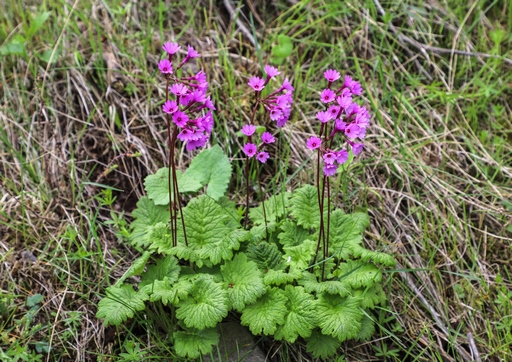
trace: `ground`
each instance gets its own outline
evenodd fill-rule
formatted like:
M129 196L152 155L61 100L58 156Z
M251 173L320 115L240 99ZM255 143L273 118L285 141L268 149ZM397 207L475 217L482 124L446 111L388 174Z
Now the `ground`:
M262 65L272 62L293 81L296 97L290 123L282 129L289 158L269 163L263 178L272 184L273 170L288 165L289 188L314 180L304 142L315 131L319 92L326 86L322 74L330 67L359 80L363 85L365 102L373 115L363 152L339 182L337 205L347 211L367 207L372 223L364 238L369 248L394 254L399 266L386 274L385 289L391 302L377 314L379 329L370 343L346 342L340 352L349 361L434 361L499 361L512 359L512 200L512 3L505 1L423 1L381 2L377 0L339 1L165 1L139 2L114 0L89 2L48 0L43 3L24 1L3 9L0 19L0 323L0 351L16 360L79 361L128 360L129 353L166 361L172 350L165 342L165 329L153 323L152 311L121 328L107 327L94 316L105 288L119 278L138 255L119 235L138 199L144 194L143 179L166 163L165 119L159 105L165 93L157 66L166 40L193 45L202 55L198 65L207 71L217 112L211 144L219 144L231 158L237 175L242 175L241 140L235 134L250 115L251 95L247 82L250 76L261 75ZM266 340L261 343L273 360L312 360L301 344L279 345ZM232 200L243 203L237 191L244 186L240 176L229 185ZM184 170L194 155L180 150L178 164Z

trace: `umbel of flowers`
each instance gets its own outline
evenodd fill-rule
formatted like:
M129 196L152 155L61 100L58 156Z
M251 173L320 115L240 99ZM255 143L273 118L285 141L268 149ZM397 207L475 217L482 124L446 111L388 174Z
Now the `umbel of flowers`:
M247 137L247 141L243 147L243 151L246 156L246 222L249 205L249 160L254 157L261 163L265 163L270 157L268 153L262 150L264 146L275 142L275 138L270 132L262 132L260 144L255 144L253 140L256 131L255 118L258 108L262 106L268 113L270 120L275 121L279 128L283 127L290 117L293 100L293 93L294 89L288 79L285 79L282 85L270 93L266 96L262 98L262 92L266 87L270 81L280 74L277 68L267 64L264 68L266 75L265 79L255 76L250 78L248 84L255 92L255 103L249 124L244 125L241 130L242 134ZM258 183L260 187L260 195L262 195L262 191L258 168L257 170ZM262 205L266 223L266 213L263 198L262 199Z
M159 69L166 79L165 100L162 108L166 115L169 147L169 157L168 186L171 203L169 210L170 214L173 245L176 245L177 212L180 211L185 241L187 240L177 180L175 158L175 144L178 139L186 144L186 149L190 151L205 146L210 136L214 123L212 112L215 108L208 93L208 84L205 72L201 69L194 75L184 75L178 76L183 65L190 60L201 56L192 46L188 45L187 54L181 61L173 61L181 47L177 43L167 42L162 47L167 54L167 58L162 59L158 64Z
M365 137L370 118L369 112L364 106L360 106L352 97L363 94L361 84L347 75L339 88L333 87L334 83L341 78L339 71L329 69L323 74L328 82L327 88L322 91L320 95L321 102L325 104L325 110L321 111L316 114L316 118L320 121L320 126L319 135L310 137L306 143L307 147L311 150L318 149L321 157L324 163L323 172L325 176L330 177L337 173L338 166L346 162L348 158L348 153L346 149L334 150L333 145L334 138L338 135L347 141L348 146L350 146L353 153L356 157L361 151L364 144L354 142L356 138L361 139Z
M370 118L370 112L353 99L362 94L362 88L360 83L354 80L349 75L345 76L341 85L337 81L342 77L337 70L330 69L323 73L328 82L327 88L320 93L320 100L325 106L324 110L317 112L316 117L320 123L318 134L307 139L306 145L309 150L318 150L317 177L317 196L320 213L320 225L316 250L318 255L321 244L325 260L329 254L330 216L330 183L329 178L337 173L339 165L343 164L348 160L349 152L345 149L335 149L334 144L335 137L341 137L351 149L354 155L359 155L364 145L355 141L355 139L361 139L365 137ZM325 199L327 199L327 226L324 222ZM323 162L323 177L320 177L320 162L321 158ZM324 277L324 263L322 269L322 280Z

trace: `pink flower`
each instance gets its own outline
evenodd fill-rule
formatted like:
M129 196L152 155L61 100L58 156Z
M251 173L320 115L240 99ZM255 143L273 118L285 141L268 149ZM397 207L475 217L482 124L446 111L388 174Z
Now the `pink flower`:
M281 108L283 108L290 107L292 102L292 98L290 93L286 93L280 95L275 98L276 102L276 105Z
M190 58L196 58L200 57L200 55L192 46L188 45L188 49L187 56L185 57Z
M181 47L176 43L168 42L167 42L161 47L170 55L172 55L178 52Z
M200 138L197 140L191 140L187 142L186 147L187 151L195 150L196 149L204 146L208 140L209 136L205 134Z
M211 111L209 111L201 120L201 124L205 131L209 134L210 134L213 128L214 124L214 119Z
M360 95L362 92L362 88L360 83L354 80L349 76L345 76L344 81L344 86L348 88L352 94L356 95Z
M339 79L340 78L340 74L339 72L335 70L329 69L324 72L324 77L331 83Z
M179 127L182 128L186 125L189 119L187 115L183 112L178 110L178 111L175 112L172 117L173 122Z
M255 132L256 131L256 127L253 125L247 124L242 127L241 132L245 135L249 137L253 135Z
M359 143L353 143L355 144L351 144L353 154L356 156L361 152L363 148L363 144Z
M268 132L263 132L263 135L262 133L261 138L262 142L266 144L270 144L275 142L275 139L273 135Z
M313 136L307 139L307 147L311 150L313 150L319 148L322 142L322 141L319 137Z
M270 111L270 119L276 121L280 119L282 117L283 113L279 108L275 107L273 107Z
M208 96L204 103L205 107L211 110L216 110L216 109L213 103L210 98L210 96Z
M183 141L197 140L201 137L198 137L195 130L191 128L183 128L181 132L178 134L177 138Z
M292 92L295 90L289 81L287 77L284 81L282 86L281 87L282 90L286 90Z
M247 157L251 158L256 154L257 150L257 146L251 143L248 143L244 145L243 150Z
M355 114L359 113L360 107L357 103L353 102L345 109L347 116L352 116L350 115Z
M171 74L173 73L173 69L172 64L168 59L162 59L158 64L158 66L160 70L163 74Z
M197 74L192 77L191 78L199 83L203 83L207 81L207 77L204 71L202 70L200 70Z
M162 108L165 113L172 114L178 110L178 106L176 102L174 101L168 100L163 104Z
M336 160L337 159L336 154L335 152L327 152L322 156L325 163L330 165L334 164L334 163Z
M349 96L338 96L336 99L337 102L342 109L345 109L350 106L352 102L352 98Z
M325 176L330 177L336 174L338 166L333 164L326 164L324 167L323 171Z
M183 96L187 94L188 92L188 88L184 85L180 83L174 83L169 89L171 92L177 96Z
M356 123L351 123L350 125L346 127L345 132L346 136L351 139L358 137L360 131L360 127L355 124Z
M337 119L335 122L335 130L336 132L340 132L345 131L347 125L346 122L342 121L341 119Z
M348 159L348 152L345 150L341 150L337 152L336 155L337 156L336 161L339 164L344 164Z
M327 103L331 102L335 99L336 93L333 91L329 89L326 89L322 91L321 96L321 100L323 103Z
M264 69L266 73L268 78L270 78L275 77L275 76L280 74L280 73L277 68L270 65L266 65L264 68Z
M191 101L197 102L200 103L204 103L206 100L206 94L202 90L196 89L191 94Z
M332 119L331 117L331 113L328 111L321 111L316 114L317 119L321 121L323 123L325 123Z
M255 76L249 79L248 85L256 91L258 92L262 90L265 86L265 81L261 78Z
M263 163L265 163L269 157L269 154L266 152L261 152L257 154L256 157L257 160Z
M340 111L340 107L338 106L333 105L329 107L328 111L331 115L331 119L336 119Z

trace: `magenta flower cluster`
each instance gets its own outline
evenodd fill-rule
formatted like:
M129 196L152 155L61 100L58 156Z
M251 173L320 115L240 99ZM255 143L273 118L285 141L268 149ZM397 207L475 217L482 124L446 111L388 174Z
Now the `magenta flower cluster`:
M206 75L201 69L195 75L176 78L176 71L182 67L188 60L200 57L200 55L192 46L188 45L187 54L178 65L173 64L173 58L181 47L177 43L167 42L162 47L168 55L168 57L160 61L158 65L161 72L166 76L168 87L166 94L166 100L162 107L163 111L169 115L179 131L177 138L186 143L186 150L192 150L204 146L208 140L212 130L214 123L212 112L215 108L210 98L207 94L208 86ZM175 99L169 99L169 92L173 95Z
M333 138L338 134L342 136L351 148L354 155L358 155L363 148L363 144L353 141L357 138L361 139L365 137L367 128L371 117L369 111L363 106L354 101L352 97L362 95L362 88L360 83L354 80L349 76L345 76L342 85L337 88L333 87L334 83L341 78L340 73L335 70L330 69L323 73L328 82L327 88L322 91L320 95L321 102L325 104L325 110L317 113L316 117L320 122L320 135L311 137L307 140L306 145L310 150L319 149L324 163L323 171L325 176L334 176L337 172L338 166L346 162L348 158L348 152L344 149L336 151L332 149L333 145Z
M248 158L251 158L255 156L258 161L264 163L268 160L269 156L268 152L261 151L264 145L274 143L275 139L271 133L267 132L263 132L261 136L261 143L258 145L252 143L252 138L256 131L256 126L249 124L243 126L241 131L244 135L248 137L248 143L244 144L243 151Z
M257 93L257 97L259 104L262 104L269 113L271 120L276 121L278 127L283 127L289 119L293 101L292 97L294 89L288 79L285 79L282 85L263 99L260 98L261 91L266 87L270 80L280 74L277 68L267 64L264 68L266 75L265 79L255 76L249 79L248 85Z

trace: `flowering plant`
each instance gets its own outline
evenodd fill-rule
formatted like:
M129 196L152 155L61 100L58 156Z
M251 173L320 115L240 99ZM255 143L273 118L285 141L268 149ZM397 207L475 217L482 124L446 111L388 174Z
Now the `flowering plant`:
M293 343L301 339L315 358L326 358L335 354L342 342L348 339L369 339L375 330L371 310L387 300L382 288L382 267L394 265L394 259L388 254L367 250L363 245L362 233L369 223L368 214L360 212L347 214L330 206L329 179L336 173L338 165L348 161L349 150L335 150L334 137L340 135L345 138L353 154L358 154L363 146L353 140L364 137L370 116L367 110L353 101L352 97L361 94L361 86L347 76L339 89L331 88L340 75L336 70L327 71L328 88L320 94L326 109L316 114L320 124L319 134L306 140L307 147L318 152L317 187L308 185L267 197L263 196L258 170L271 156L264 147L277 141L276 136L265 130L258 136L257 107L265 107L265 115L279 127L284 127L291 115L293 88L287 78L278 88L263 95L263 89L281 73L272 66L265 66L266 78L252 77L247 84L254 90L255 106L249 123L242 127L241 134L244 138L246 197L245 212L225 195L231 175L231 164L218 145L199 152L183 174L177 169L174 160L174 147L178 140L185 142L188 151L205 146L214 124L212 112L215 108L206 92L208 87L205 72L179 77L175 74L185 62L199 55L189 45L187 54L177 66L172 60L180 48L177 44L167 43L163 46L169 57L159 62L159 68L166 80L166 97L162 108L167 120L169 144L169 167L145 178L146 196L141 198L133 215L128 241L142 254L114 285L106 289L106 297L100 301L97 316L108 324L119 325L145 309L147 303L160 303L175 321L170 332L175 352L179 357L195 358L210 352L219 339L217 327L231 310L239 314L242 325L248 326L254 335L264 335ZM249 162L255 159L261 201L258 206L249 207ZM197 192L205 187L206 194L195 196L184 207L180 194ZM140 277L137 287L128 282L134 275ZM320 178L320 162L324 163Z

